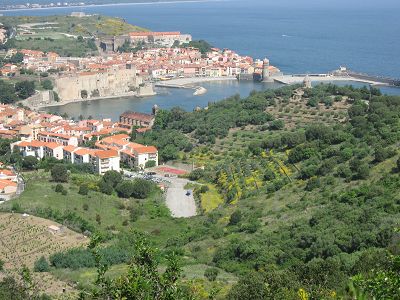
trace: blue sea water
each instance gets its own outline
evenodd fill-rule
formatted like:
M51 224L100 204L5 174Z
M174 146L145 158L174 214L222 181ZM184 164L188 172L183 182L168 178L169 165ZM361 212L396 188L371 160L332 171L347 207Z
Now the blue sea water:
M333 1L323 0L282 0L278 1L266 0L228 0L202 2L117 5L80 8L68 8L5 12L4 15L42 15L67 14L77 10L91 14L96 13L124 18L127 22L157 31L179 31L192 34L195 39L204 39L219 48L230 48L243 55L248 55L258 58L269 57L272 63L286 73L327 72L336 69L342 65L359 72L400 78L400 20L398 16L400 11L400 1L388 0L375 1L369 0L337 0ZM180 105L190 109L186 102L201 105L220 96L238 92L244 95L253 89L260 89L269 87L252 83L227 86L221 83L207 84L209 92L206 96L193 98L189 95L181 96L189 91L175 91L161 98L146 99L148 105L137 104L137 110L149 110L154 102L164 102L168 107ZM142 102L126 98L119 106L134 109L132 102ZM75 104L59 109L60 112L71 111L73 105L77 105L76 110L82 109L82 104ZM103 100L104 108L98 111L110 112L109 102L114 100ZM384 92L399 93L391 89Z

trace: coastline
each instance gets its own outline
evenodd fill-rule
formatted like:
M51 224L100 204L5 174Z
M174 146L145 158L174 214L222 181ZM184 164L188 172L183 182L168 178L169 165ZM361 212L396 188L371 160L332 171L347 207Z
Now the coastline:
M64 106L72 103L85 102L89 102L97 100L117 99L118 98L142 98L151 97L156 95L156 93L147 95L140 95L128 93L127 94L123 94L119 95L102 97L95 97L84 99L74 99L47 104L42 106L36 106L30 107L30 108L38 110L47 108L52 107Z
M144 5L167 4L189 3L216 2L224 2L230 0L191 0L173 1L175 0L170 1L165 1L143 2L125 2L116 3L94 4L77 5L65 6L44 7L34 8L22 8L4 9L0 9L1 13L11 12L26 11L47 10L54 9L59 9L82 8L89 8L100 7L117 6L121 6Z
M166 88L174 86L176 88L182 88L195 89L201 87L194 84L205 82L222 81L238 80L234 77L212 77L208 78L202 77L195 77L191 78L182 78L174 79L164 82L168 84L158 85L157 83L156 86L162 87L166 87ZM64 106L73 103L84 102L88 102L96 100L101 100L123 98L142 98L151 97L156 95L156 93L149 95L139 95L129 93L120 95L101 97L96 97L85 99L75 99L57 102L40 106L34 106L30 108L35 109L44 109L49 107Z

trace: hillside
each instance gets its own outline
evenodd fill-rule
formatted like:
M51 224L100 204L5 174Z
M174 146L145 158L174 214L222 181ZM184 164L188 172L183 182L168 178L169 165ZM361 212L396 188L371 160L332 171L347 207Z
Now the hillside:
M399 299L400 209L400 162L398 148L400 140L400 97L383 95L375 88L356 89L350 86L340 87L326 83L307 90L300 86L289 86L278 89L252 93L244 99L237 95L192 112L186 112L178 108L158 112L153 130L132 138L135 142L158 146L161 160L192 164L199 167L187 176L198 183L193 186L200 216L184 219L171 219L162 201L161 192L154 186L144 199L120 195L125 184L120 175L114 189L103 191L105 181L115 181L117 174L101 179L93 175L73 172L61 195L52 184L45 169L27 173L27 189L21 198L5 203L3 210L26 211L65 223L76 230L95 233L90 248L70 249L53 254L49 259L51 275L65 282L80 282L79 288L91 295L88 299L105 299L117 294L125 298L153 299L156 292L159 299L315 299ZM83 184L89 188L88 194L81 194Z
M135 31L143 31L143 28L129 24L122 19L96 15L81 18L66 16L47 16L43 17L39 16L0 17L0 23L3 23L5 27L14 29L15 37L6 43L7 48L27 49L36 50L47 52L52 51L56 52L62 56L84 56L88 54L94 54L98 51L94 41L95 37L103 35L120 35Z
M213 202L218 208L211 210L209 206L204 206L203 226L194 232L174 238L175 244L184 247L186 255L194 256L199 262L216 266L239 275L256 272L245 276L242 283L229 294L232 299L252 299L239 291L252 283L245 280L249 277L272 285L271 289L259 291L275 299L297 299L300 288L313 299L329 299L338 294L344 296L351 277L360 273L367 277L373 268L381 268L388 249L398 254L399 246L400 195L398 191L400 184L398 161L400 97L382 95L375 89L321 85L309 90L296 86L283 88L275 91L255 92L244 100L236 96L211 105L205 110L189 113L177 109L159 114L154 130L143 137L141 141L168 144L165 138L171 132L179 132L172 142L181 159L206 167L193 172L190 177L212 188L209 192L199 187L197 193L203 203ZM183 141L191 141L195 146L191 151L184 153L177 136Z

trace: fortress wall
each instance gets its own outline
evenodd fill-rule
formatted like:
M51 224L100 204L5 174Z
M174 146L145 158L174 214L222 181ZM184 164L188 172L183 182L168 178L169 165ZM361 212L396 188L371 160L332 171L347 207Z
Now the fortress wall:
M72 76L62 77L55 79L55 88L61 99L65 101L68 100L81 99L81 92L85 90L88 94L88 98L91 98L94 91L98 91L98 95L93 95L93 97L100 97L115 96L125 94L129 92L131 87L137 88L142 82L142 78L136 75L136 70L133 66L131 69L123 69L111 70L105 73L87 74L79 74Z

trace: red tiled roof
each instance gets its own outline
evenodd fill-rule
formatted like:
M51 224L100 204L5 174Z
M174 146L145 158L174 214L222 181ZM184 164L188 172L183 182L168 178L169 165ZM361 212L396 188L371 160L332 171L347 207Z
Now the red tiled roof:
M97 158L103 159L115 157L119 157L118 151L114 150L99 150L101 151L96 151L94 154L94 156L99 157Z

